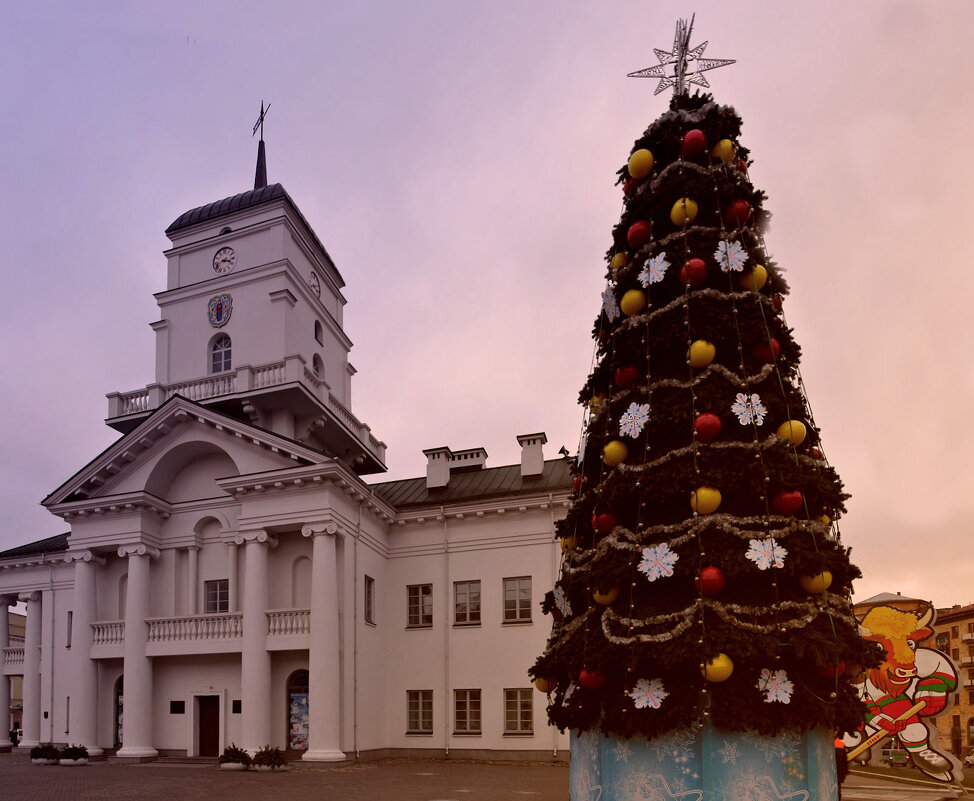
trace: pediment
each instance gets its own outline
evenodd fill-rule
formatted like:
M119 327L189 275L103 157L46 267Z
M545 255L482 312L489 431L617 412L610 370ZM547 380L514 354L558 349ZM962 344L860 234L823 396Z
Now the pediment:
M255 427L175 395L135 429L124 435L41 502L54 513L59 505L142 494L168 502L191 499L185 496L196 482L204 479L216 494L222 492L215 483L216 479L309 466L328 461L323 455L288 438ZM210 489L196 489L205 495Z

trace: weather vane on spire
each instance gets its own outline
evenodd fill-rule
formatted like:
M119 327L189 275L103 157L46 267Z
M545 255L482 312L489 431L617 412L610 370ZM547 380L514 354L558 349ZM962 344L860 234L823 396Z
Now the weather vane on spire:
M259 128L260 131L260 141L263 141L263 127L265 116L271 105L269 102L265 111L263 101L262 101L260 114L257 121L253 127L253 131L252 136L257 134Z
M642 77L661 78L654 95L658 94L670 86L674 86L674 95L688 94L690 84L709 88L709 84L703 72L735 63L734 59L705 59L701 58L708 41L691 48L690 41L695 13L688 24L686 20L681 19L677 21L672 52L654 48L654 52L660 64L631 73L627 77ZM694 62L694 68L690 70L690 62Z

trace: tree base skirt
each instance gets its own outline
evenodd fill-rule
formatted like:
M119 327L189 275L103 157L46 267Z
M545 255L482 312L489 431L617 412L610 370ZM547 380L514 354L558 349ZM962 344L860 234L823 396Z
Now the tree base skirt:
M707 724L703 729L682 729L648 741L644 738L606 737L599 731L571 732L570 801L628 801L633 798L648 801L741 801L837 801L838 795L833 734L827 731L784 732L773 738L746 732L724 732Z

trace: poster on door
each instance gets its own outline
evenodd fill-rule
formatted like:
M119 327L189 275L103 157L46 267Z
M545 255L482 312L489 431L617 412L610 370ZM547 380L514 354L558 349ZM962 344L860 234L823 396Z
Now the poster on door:
M289 727L288 748L296 750L304 750L308 749L309 726L308 692L291 692L290 697L289 710Z

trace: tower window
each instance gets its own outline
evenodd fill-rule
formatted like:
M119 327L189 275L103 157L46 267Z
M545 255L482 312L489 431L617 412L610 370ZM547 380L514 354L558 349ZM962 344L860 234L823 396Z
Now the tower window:
M323 344L323 328L321 322L316 320L314 324L314 335L316 340L319 344Z
M321 379L323 372L323 364L321 358L315 353L312 360L312 367L315 378Z
M221 334L212 342L210 357L210 372L213 373L225 372L231 369L231 340L229 336L225 334Z

